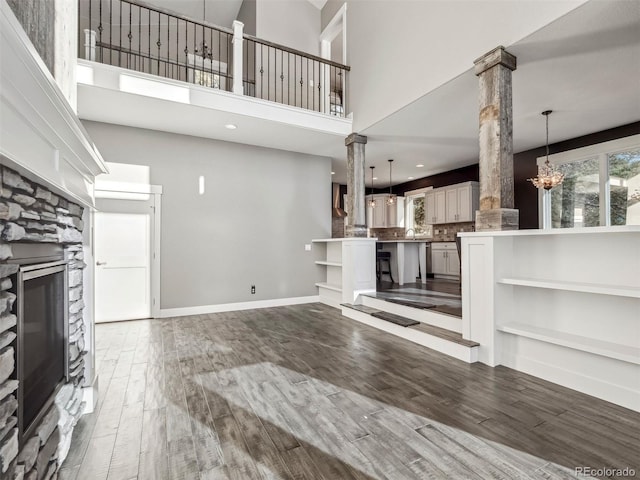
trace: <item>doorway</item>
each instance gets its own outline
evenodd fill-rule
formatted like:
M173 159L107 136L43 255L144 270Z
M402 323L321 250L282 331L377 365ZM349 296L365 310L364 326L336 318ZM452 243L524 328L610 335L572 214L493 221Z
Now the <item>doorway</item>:
M116 199L100 198L96 200L97 211L94 217L95 261L95 322L99 323L149 318L154 317L158 306L154 278L154 264L157 241L155 230L159 230L157 210L158 195L147 194L135 199Z

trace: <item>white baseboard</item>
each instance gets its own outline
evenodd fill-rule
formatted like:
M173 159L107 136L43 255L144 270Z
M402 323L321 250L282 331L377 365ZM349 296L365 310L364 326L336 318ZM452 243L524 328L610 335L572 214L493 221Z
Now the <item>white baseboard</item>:
M319 295L314 296L296 297L245 302L210 305L164 309L160 309L160 318L178 317L182 316L197 315L211 313L217 313L274 307L312 303L320 302Z
M551 364L519 355L512 355L503 353L501 364L508 367L586 394L640 412L640 392L622 385L610 383L602 379L589 376L582 373L561 368Z

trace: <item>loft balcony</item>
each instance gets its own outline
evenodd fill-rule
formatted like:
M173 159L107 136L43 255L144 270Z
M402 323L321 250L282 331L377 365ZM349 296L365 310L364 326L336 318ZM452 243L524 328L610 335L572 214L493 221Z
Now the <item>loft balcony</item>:
M80 118L199 135L199 133L154 125L151 119L136 119L141 110L154 111L157 103L120 94L134 94L182 104L198 106L234 115L246 115L298 126L307 131L299 134L305 136L309 130L343 137L352 132L347 107L347 77L350 67L245 34L242 23L235 21L232 30L196 20L140 2L128 0L79 0L79 17L78 106ZM202 123L216 123L201 112L175 107L173 116L199 117ZM112 117L118 114L104 109L115 102L121 109L122 122ZM267 140L255 144L288 149L287 144L272 145ZM127 112L127 105L139 107L136 112ZM319 143L324 139L314 138L313 143Z

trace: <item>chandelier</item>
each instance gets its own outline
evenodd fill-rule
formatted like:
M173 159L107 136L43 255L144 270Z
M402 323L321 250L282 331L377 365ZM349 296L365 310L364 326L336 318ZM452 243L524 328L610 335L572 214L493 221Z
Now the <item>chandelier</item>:
M203 60L207 59L211 60L213 55L211 50L207 44L204 38L204 26L203 28L203 39L199 47L195 46L195 53L202 56ZM206 21L206 0L203 0L203 25Z
M386 201L386 204L390 206L394 205L396 201L396 195L392 195L392 184L391 186L392 178L392 165L393 159L388 159L389 165L389 194Z
M375 166L370 166L371 172L371 183L372 195L368 203L369 207L374 208L376 207L376 201L374 195L373 197L374 191L374 186L373 188L374 182L374 172Z
M547 110L541 113L546 117L546 159L544 165L538 167L538 175L533 178L529 178L528 181L531 181L536 188L548 190L561 184L564 179L564 174L551 165L549 161L549 116L552 112L552 110Z

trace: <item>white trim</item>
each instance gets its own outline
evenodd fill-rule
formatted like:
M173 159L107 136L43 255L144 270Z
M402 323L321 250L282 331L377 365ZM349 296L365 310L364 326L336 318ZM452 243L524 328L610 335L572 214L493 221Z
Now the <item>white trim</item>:
M330 42L336 38L339 33L343 32L343 39L346 38L345 34L346 19L347 3L345 2L337 11L333 17L328 23L326 27L323 30L320 35L320 40Z
M284 298L266 300L210 305L164 309L160 310L159 318L164 318L215 313L256 309L293 305L312 303L318 303L320 299L318 295L312 296Z
M152 318L161 318L161 311L160 307L161 303L161 239L162 197L163 187L159 185L132 184L120 183L117 190L115 188L107 190L108 189L95 190L100 191L122 193L146 194L153 195L153 230L151 234L150 271L150 314ZM120 199L111 197L104 200L117 200L138 201L130 198L122 198Z
M414 196L422 194L430 191L434 189L433 185L432 186L426 187L410 191L408 191L404 192L404 197Z
M599 188L599 221L601 226L610 226L610 188L609 167L606 155L640 147L640 134L620 138L575 149L568 150L548 156L549 162L553 165L558 166L597 158L598 162ZM551 202L550 191L540 189L538 193L539 214L539 228L548 229L554 229L551 225ZM541 156L536 159L538 167L545 163L547 156Z
M161 314L161 248L161 222L162 214L161 210L162 190L162 186L151 185L150 187L155 187L160 189L159 193L154 192L154 216L151 259L151 283L150 287L151 291L151 314L153 318L160 318Z
M555 165L583 160L595 156L608 153L615 153L619 151L640 146L640 134L636 134L628 137L624 137L609 141L595 144L575 149L565 151L549 155L549 162ZM537 165L542 165L546 159L546 156L537 157Z
M159 185L141 184L135 183L115 182L101 181L99 185L95 187L95 192L131 193L148 194L157 194L161 195L163 192L163 186Z

